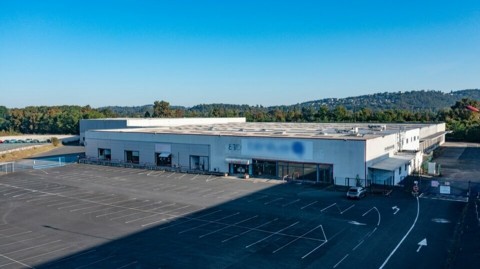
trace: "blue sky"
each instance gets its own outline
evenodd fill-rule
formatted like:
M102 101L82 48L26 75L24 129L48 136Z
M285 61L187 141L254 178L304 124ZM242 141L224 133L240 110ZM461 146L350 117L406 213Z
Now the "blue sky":
M90 105L94 107L110 105L139 105L150 104L157 100L167 100L173 105L190 106L203 103L222 103L260 105L286 105L323 98L356 96L370 93L429 89L446 91L480 87L480 1L384 1L301 0L289 1L251 0L233 1L185 1L181 0L159 1L87 1L40 1L0 0L0 104L11 108L32 105Z

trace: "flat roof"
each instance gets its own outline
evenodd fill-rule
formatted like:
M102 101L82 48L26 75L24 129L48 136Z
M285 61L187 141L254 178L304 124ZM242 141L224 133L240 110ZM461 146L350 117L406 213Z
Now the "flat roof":
M361 123L287 123L257 122L253 123L249 122L241 123L230 123L176 126L126 129L94 130L101 132L128 133L180 134L190 135L209 135L232 136L261 137L305 138L328 139L335 139L364 140L397 133L401 131L405 131L435 125L437 123L427 124L383 124Z
M409 163L409 162L415 158L415 155L395 155L379 162L373 165L369 166L369 168L388 171L393 171L405 164Z

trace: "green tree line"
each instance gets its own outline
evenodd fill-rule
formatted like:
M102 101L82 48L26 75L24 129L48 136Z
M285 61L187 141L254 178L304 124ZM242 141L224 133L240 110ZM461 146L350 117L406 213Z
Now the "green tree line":
M0 132L5 133L40 134L79 134L79 123L80 119L85 119L102 118L116 116L106 110L100 109L93 109L89 106L31 106L23 108L17 108L9 109L4 106L0 106Z
M167 101L155 101L151 110L147 109L143 115L122 113L121 116L138 117L167 117L171 118L186 117L245 117L248 122L370 122L399 123L446 122L447 128L452 131L449 138L465 141L480 142L480 113L466 109L466 106L480 107L480 102L470 99L462 99L449 108L435 112L430 110L415 111L404 109L390 109L374 110L367 108L348 109L341 105L331 108L325 105L319 107L302 105L268 107L258 106L221 104L199 105L190 108L178 107L172 107ZM110 118L119 117L119 114L107 108L94 109L89 106L31 106L23 108L8 109L4 106L0 106L0 132L7 133L40 134L79 134L79 119Z

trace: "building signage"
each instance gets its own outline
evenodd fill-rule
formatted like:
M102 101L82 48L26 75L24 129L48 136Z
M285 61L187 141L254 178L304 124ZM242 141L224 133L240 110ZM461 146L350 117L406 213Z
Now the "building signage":
M242 147L241 148L241 144L231 143L226 145L226 150L229 151L240 151Z
M396 147L393 145L390 146L384 148L385 153L386 152L394 149Z
M256 139L242 139L241 147L241 151L242 155L247 156L251 158L260 158L262 157L274 159L291 160L293 161L298 160L313 160L313 144L311 141L291 140L260 139Z
M451 194L450 186L440 186L440 194Z

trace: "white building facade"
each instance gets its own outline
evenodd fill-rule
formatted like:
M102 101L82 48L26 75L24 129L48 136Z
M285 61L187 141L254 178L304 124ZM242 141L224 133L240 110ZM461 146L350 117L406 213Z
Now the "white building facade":
M182 125L159 128L120 129L108 130L90 130L85 133L86 154L88 158L109 162L131 164L140 166L173 168L181 170L227 173L231 175L249 175L253 177L276 179L290 179L321 183L333 183L344 185L356 184L356 179L372 183L394 185L420 167L423 154L421 146L425 138L434 138L438 146L444 142L445 124L408 124L382 125L348 124L294 123L252 123L238 122L231 123Z

